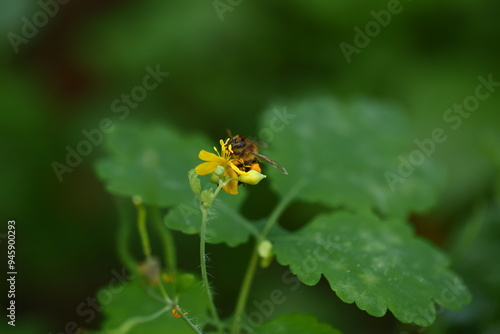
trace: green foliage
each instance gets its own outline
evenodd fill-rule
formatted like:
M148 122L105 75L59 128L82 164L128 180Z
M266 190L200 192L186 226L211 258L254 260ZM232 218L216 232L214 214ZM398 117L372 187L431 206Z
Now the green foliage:
M3 144L2 199L8 216L19 220L19 261L25 264L19 283L17 332L64 332L64 324L73 320L97 329L100 317L88 323L75 315L75 301L94 292L96 282L107 282L109 269L117 264L113 244L116 215L111 200L96 183L89 168L105 147L105 156L96 167L106 189L114 196L124 196L120 216L124 223L135 218L130 196L141 196L147 208L152 251L156 258L167 259L175 247L158 228L160 213L167 213L164 222L172 229L191 234L199 232L201 216L196 199L186 185L186 172L200 162L195 156L200 149L210 150L227 128L252 137L270 130L269 149L262 152L285 166L291 174L286 177L265 166L264 186L241 188L238 197L220 193L210 213L206 232L209 244L217 308L230 318L235 295L242 282L238 279L254 242L259 243L267 214L284 228L304 226L297 232L281 232L289 238L300 236L326 217L356 216L355 227L373 220L378 225L368 232L385 231L414 245L430 239L444 252L452 248L451 267L463 277L474 296L472 303L460 311L440 311L436 324L425 331L434 334L497 333L500 327L498 240L500 173L493 177L494 165L500 166L500 92L497 86L473 108L478 75L498 81L499 44L493 43L500 35L498 16L500 1L401 1L401 12L384 18L391 23L382 24L389 1L353 1L217 1L230 5L222 20L211 2L113 1L107 6L90 2L6 0L0 15L0 28L4 37L0 53ZM342 302L334 292L328 293L326 278L317 287L301 289L275 312L309 312L348 333L380 332L389 333L413 332L389 316L379 319ZM397 173L400 153L405 159L416 146L413 140L427 138L436 127L444 129L448 137L424 163L392 191L383 174L387 171ZM196 270L197 264L198 236L176 233L178 270ZM246 306L251 306L255 291L279 288L279 265L274 261L267 270L259 268ZM103 118L111 118L118 129L112 134L102 134L106 144L86 146L83 130L96 129ZM287 99L320 91L333 92L341 99L362 94L375 99L342 103L325 97L292 102ZM269 110L259 123L259 110L280 96L289 112L297 116L286 123ZM155 88L142 92L147 65L172 74ZM121 249L129 252L132 272L139 259L137 237L120 231ZM440 263L438 272L448 271L447 257L429 244L430 263ZM359 48L349 64L338 43L348 43ZM458 104L470 104L456 116L458 123L448 122L445 115ZM67 147L84 150L81 162L68 162ZM56 161L68 166L61 183L50 165ZM487 153L477 142L490 132L498 136L486 145ZM12 46L11 33L21 36L18 53ZM399 102L403 108L379 104L378 98ZM55 235L64 236L39 248L39 240L48 240ZM297 240L289 245L302 249L311 242ZM163 122L169 126L133 124L138 121ZM315 218L318 209L335 213ZM191 285L186 275L180 294ZM306 301L320 295L313 309ZM163 255L159 242L172 246ZM432 291L424 291L433 309ZM369 29L366 40L356 32ZM418 239L408 227L416 224ZM37 277L37 284L28 284L29 277ZM445 167L445 174L429 161ZM278 237L278 229L264 239ZM205 188L214 186L202 177ZM271 211L276 201L283 207ZM176 269L167 263L164 269Z
M289 176L267 169L272 187L283 198L265 226L248 221L240 210L246 198L243 188L237 196L222 193L210 209L205 239L211 243L224 243L233 247L248 241L251 235L260 241L267 237L273 244L272 250L280 264L290 266L290 270L306 285L316 285L323 274L339 298L347 303L353 303L373 316L383 316L389 309L400 322L428 326L434 322L436 315L435 303L446 308L458 309L470 302L471 296L459 277L450 270L448 258L431 244L415 236L407 220L411 213L428 210L438 199L443 172L426 157L423 164L414 167L410 175L398 176L398 182L392 183L387 177L388 171L396 175L402 158L415 148L410 123L397 108L368 100L359 100L342 104L330 98L309 98L289 105L282 111L275 109L262 114L260 139L268 139L271 148L264 153L287 167ZM107 148L111 155L97 163L97 172L112 193L128 196L140 195L148 205L170 206L165 221L166 227L189 234L201 233L202 221L199 202L192 189L198 193L202 187L214 193L208 177L200 177L186 172L201 162L195 158L200 149L209 150L210 145L200 138L182 139L178 133L168 128L127 125L117 129L108 141ZM296 232L289 232L275 224L283 210L294 200L323 204L337 211L315 217ZM324 326L311 324L312 318L295 318L282 317L262 327L264 333L284 328L284 323L298 322L296 327L307 326L312 333L321 332Z
M271 180L274 190L284 193L298 190L297 198L342 209L339 213L318 217L297 232L275 237L275 252L280 263L289 266L302 282L312 286L318 282L322 273L328 280L331 287L344 302L353 303L373 316L383 316L388 308L401 322L428 326L434 322L436 313L433 302L455 310L470 302L470 295L458 277L447 269L449 262L444 254L429 244L413 236L406 220L410 212L428 210L438 199L441 171L427 160L422 166L414 166L414 172L405 178L392 189L386 178L386 171L398 173L398 156L407 154L412 148L412 132L407 119L393 107L367 100L359 100L344 105L331 99L320 98L307 100L287 106L288 119L274 135L269 155L287 166L289 178L275 176ZM272 125L278 112L274 110L263 115L261 126ZM381 213L382 219L372 215L372 211Z
M329 282L331 287L344 302L350 303L355 302L358 307L375 316L383 316L388 308L401 322L428 326L434 322L436 313L433 303L452 309L458 309L470 302L471 296L459 277L447 269L449 262L445 255L427 242L415 237L407 224L397 220L382 220L371 214L354 214L343 212L319 216L301 230L294 233L282 232L270 239L274 242L274 251L279 263L290 266L291 271L303 282L308 285L316 285L323 274Z
M210 145L199 136L182 136L171 128L156 126L120 125L106 139L106 149L109 155L97 162L96 167L99 177L106 182L106 189L113 194L130 197L141 196L144 204L163 207L180 203L189 203L193 197L191 190L186 186L187 170L197 162L197 155L200 147L205 147Z
M201 216L198 203L190 188L186 186L188 180L187 171L201 162L197 157L198 153L201 149L211 150L212 144L198 136L182 136L171 128L156 126L152 127L130 124L120 126L111 134L106 142L106 149L109 155L96 163L96 169L99 176L106 184L106 188L113 194L130 197L138 195L142 197L143 202L149 205L160 206L174 206L166 218L167 227L190 234L199 232ZM224 242L231 246L237 245L246 242L251 234L257 234L256 229L238 212L239 208L244 200L244 196L231 196L226 194L224 200L217 200L211 213L211 219L217 219L217 224L209 224L207 231L208 243L219 243Z
M241 194L236 196L227 194L223 194L224 199L217 199L213 205L207 229L207 242L216 244L223 242L232 247L247 242L250 236L259 234L257 229L243 216L239 213L239 209L245 199L245 195ZM180 204L168 212L165 218L166 225L172 229L182 231L183 233L192 234L199 233L201 225L201 215L197 202L192 202Z
M319 323L316 318L310 315L296 314L288 314L286 315L282 315L263 325L254 333L259 334L342 334L337 330L327 324Z
M149 287L139 279L135 279L132 281L118 283L108 289L101 290L96 296L103 296L99 301L103 310L105 320L102 326L102 333L152 334L162 332L170 333L189 334L193 331L186 325L182 319L174 317L169 308L164 312L159 314L165 307L165 302L161 300L161 296L158 290ZM196 324L201 324L208 320L206 313L208 304L206 299L197 285L192 285L191 288L181 295L178 303L182 309L189 313L188 316Z
M407 156L413 148L411 143L415 138L408 120L397 108L371 100L358 100L348 103L341 103L330 98L318 97L287 104L283 111L269 111L262 116L260 128L273 130L272 125L276 123L278 113L290 115L285 121L281 121L271 137L269 145L268 155L285 166L290 174L287 178L273 176L271 180L273 188L279 193L284 193L302 179L308 184L300 191L298 198L313 202L318 202L334 207L343 207L356 210L376 210L388 215L404 216L413 211L423 211L430 208L437 200L441 173L429 160L417 167L410 177L402 177L402 182L395 184L393 192L386 178L386 172L398 173L399 155Z

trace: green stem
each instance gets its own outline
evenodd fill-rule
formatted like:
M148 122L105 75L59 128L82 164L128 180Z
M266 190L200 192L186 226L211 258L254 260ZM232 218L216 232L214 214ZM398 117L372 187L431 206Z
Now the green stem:
M200 260L202 277L202 281L203 285L206 289L207 296L209 301L209 310L212 315L214 324L216 325L218 333L222 333L222 325L213 300L213 296L208 279L207 271L206 266L206 254L205 250L206 238L206 229L208 217L208 211L216 197L224 186L231 180L226 180L226 182L220 181L218 186L212 196L211 201L208 207L205 207L206 203L202 203L202 201L200 198L200 209L202 213L202 220L200 234Z
M126 211L131 209L129 207L129 202L125 203L124 199L115 198L115 203L118 211L119 217L119 226L117 236L117 251L119 259L129 272L135 275L139 274L138 268L136 262L129 248L130 242L131 228L133 225L133 221L131 220L129 212Z
M208 210L202 207L201 209L202 213L202 222L200 234L200 258L202 278L203 286L206 288L207 296L209 300L209 308L215 323L220 333L221 331L221 325L220 321L213 299L213 295L209 285L207 272L206 265L205 242L206 236L206 229L208 214Z
M259 242L265 239L278 219L289 204L293 200L306 184L306 181L303 179L301 179L289 190L274 209L271 215L263 229L260 235Z
M154 222L163 244L165 252L165 257L167 272L171 275L175 274L177 270L176 259L176 255L175 244L173 236L170 230L162 222L160 209L157 207L153 207L153 214Z
M258 244L265 239L278 219L289 204L303 188L306 183L305 180L299 180L285 195L274 209L260 234L257 238L255 246L241 287L233 320L231 327L231 334L238 334L240 329L241 318L245 310L246 304L258 263Z
M258 244L256 244L249 263L240 291L235 312L235 316L231 328L231 333L235 334L239 333L239 329L241 321L241 317L245 309L246 304L248 296L253 280L257 266L258 260L258 255L257 248Z
M177 312L191 329L196 333L201 334L203 334L198 328L197 326L193 324L190 320L180 308L177 304L175 307L174 307Z
M158 285L161 293L163 297L167 303L167 304L171 304L172 302L173 301L169 298L167 293L163 285L163 281L162 283L161 278L159 278L159 283Z
M151 251L149 239L147 230L146 225L146 210L142 202L137 201L133 201L136 206L137 210L137 219L139 234L140 234L143 251L147 261L151 260Z

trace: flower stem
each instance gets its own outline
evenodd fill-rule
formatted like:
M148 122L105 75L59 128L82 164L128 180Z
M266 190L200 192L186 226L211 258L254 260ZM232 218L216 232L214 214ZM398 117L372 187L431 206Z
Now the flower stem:
M257 244L256 244L249 263L242 285L238 299L233 322L231 328L231 333L235 334L239 333L239 329L241 321L241 317L245 309L246 304L257 266L258 260Z
M304 179L301 179L289 190L274 209L270 217L266 223L259 238L259 242L265 239L278 219L289 204L297 195L302 189L305 186L306 182Z
M160 278L159 280L159 284L158 285L161 293L163 297L167 303L168 304L172 303L172 300L169 298L167 293L163 285L163 283Z
M150 263L152 261L151 254L151 250L149 238L146 226L146 209L142 202L141 198L134 197L133 202L137 209L138 219L138 228L140 236L144 254L146 258L146 263ZM172 302L167 293L164 287L162 282L161 277L157 277L159 284L160 291L165 300L167 304Z
M141 201L134 198L134 203L137 209L137 217L138 228L141 239L142 246L144 255L148 261L151 259L151 251L149 239L146 226L146 210L144 206Z
M195 333L202 334L202 333L198 328L197 326L193 324L190 320L180 308L177 304L174 308L177 312L182 318L186 323Z
M257 238L255 246L241 287L233 320L231 327L231 334L239 334L240 328L241 318L245 310L246 304L258 263L258 244L265 239L272 228L288 205L297 195L306 183L305 180L299 180L280 201L271 214L262 231Z
M139 273L136 261L131 253L129 248L130 242L131 229L133 225L133 222L129 213L129 202L125 203L123 199L114 197L119 216L119 226L117 234L117 253L121 262L127 269L131 273L138 275Z
M202 213L202 222L200 234L200 258L202 278L203 285L206 289L207 296L209 301L209 308L213 318L215 324L220 332L222 332L220 320L213 300L213 296L208 280L206 265L205 243L206 235L206 229L208 214L208 210L202 207L201 209Z
M153 213L154 223L162 241L165 251L165 259L167 271L171 275L176 274L176 259L175 244L173 236L171 232L162 221L161 216L161 210L157 207L153 207Z

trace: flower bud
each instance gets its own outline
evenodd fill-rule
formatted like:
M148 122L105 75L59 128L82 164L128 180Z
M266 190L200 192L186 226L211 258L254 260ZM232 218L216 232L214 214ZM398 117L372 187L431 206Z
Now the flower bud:
M210 182L212 183L218 185L221 179L221 178L214 173L212 175L211 173Z
M260 242L258 246L258 252L259 256L263 258L267 257L271 254L272 250L272 243L268 240L264 240Z
M206 210L210 209L214 199L214 195L213 188L209 188L211 189L204 190L201 192L200 201L202 207Z
M223 166L220 165L215 169L214 174L220 177L222 177L224 175L225 169Z
M132 197L132 201L135 206L139 206L143 204L143 201L141 196L140 195L136 195Z
M264 240L259 243L257 250L260 257L261 257L261 261L260 266L263 268L267 268L271 263L274 257L274 253L272 251L272 247L273 247L272 243L268 240Z
M260 173L255 170L251 170L247 173L241 174L238 178L239 181L245 183L252 185L256 185L264 178L266 178L266 175Z

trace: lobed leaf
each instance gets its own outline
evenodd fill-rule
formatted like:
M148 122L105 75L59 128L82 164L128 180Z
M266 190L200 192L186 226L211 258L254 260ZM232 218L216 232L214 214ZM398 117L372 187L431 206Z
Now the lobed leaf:
M323 323L319 323L317 319L314 316L294 313L295 314L290 314L282 315L264 324L253 333L259 334L340 334L342 333L333 328L329 324Z
M105 143L108 156L96 162L97 175L106 183L107 190L113 194L130 197L140 195L146 204L162 207L190 202L193 195L187 180L187 171L199 162L197 156L200 149L209 145L206 140L196 136L182 136L177 132L167 127L157 126L142 126L135 124L121 124L107 137Z
M307 184L300 192L298 197L305 200L318 202L335 207L342 206L363 210L372 209L391 215L404 215L411 211L422 211L428 209L436 202L442 177L441 173L429 160L429 156L424 155L422 165L408 166L408 173L399 174L400 157L408 160L411 153L419 147L413 142L416 138L412 135L408 120L402 111L390 105L385 105L369 100L359 100L349 103L341 103L329 98L315 98L288 105L281 110L277 109L263 113L259 138L269 143L269 150L263 153L285 166L289 173L288 177L278 176L270 178L273 188L279 193L285 193L300 180L304 180ZM276 176L272 168L268 168L272 174Z
M96 162L96 169L99 176L105 183L107 190L113 194L130 197L137 195L141 196L144 203L160 207L173 206L165 218L166 224L171 228L189 234L198 233L201 225L201 214L197 200L190 188L187 175L189 169L203 162L198 157L198 152L202 149L210 149L211 145L202 138L194 136L182 136L177 132L167 127L130 124L118 126L106 139L106 149L108 156ZM257 234L256 228L238 212L245 194L234 196L222 192L214 203L207 229L207 241L211 243L219 243L224 242L231 246L237 245L246 242L251 234ZM209 177L200 177L203 183L208 182Z
M236 196L221 192L215 201L211 210L207 226L206 242L215 244L224 242L232 247L247 242L251 234L258 235L258 229L239 213L239 209L245 198L245 194L240 194ZM201 212L198 204L196 198L189 204L182 204L172 209L165 217L165 222L168 227L172 229L181 231L187 234L192 234L199 233L201 226Z
M316 285L323 274L328 281L333 291L346 303L355 303L361 309L374 316L383 316L388 308L401 322L427 326L434 322L436 314L435 303L450 309L458 309L470 302L471 296L459 277L448 269L449 262L445 255L427 242L414 236L409 226L397 220L382 221L374 215L365 214L355 214L342 212L317 217L308 225L299 231L292 233L282 231L273 235L274 251L280 264L290 266L290 270L306 285Z

